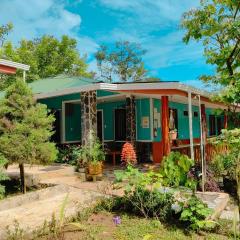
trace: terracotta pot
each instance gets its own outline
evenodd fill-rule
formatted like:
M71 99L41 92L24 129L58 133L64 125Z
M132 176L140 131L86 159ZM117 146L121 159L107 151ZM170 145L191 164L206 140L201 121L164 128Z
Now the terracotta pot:
M97 175L102 174L103 170L103 166L102 162L100 162L96 164L90 163L88 165L88 173L91 175Z
M170 131L169 133L171 141L172 140L176 140L177 138L177 131Z

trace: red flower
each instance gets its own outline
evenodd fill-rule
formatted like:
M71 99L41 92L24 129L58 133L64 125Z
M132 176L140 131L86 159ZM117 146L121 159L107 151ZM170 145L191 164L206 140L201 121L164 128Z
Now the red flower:
M121 155L121 161L125 163L126 165L129 164L136 164L137 162L137 160L135 150L132 144L128 142L127 142L123 145Z

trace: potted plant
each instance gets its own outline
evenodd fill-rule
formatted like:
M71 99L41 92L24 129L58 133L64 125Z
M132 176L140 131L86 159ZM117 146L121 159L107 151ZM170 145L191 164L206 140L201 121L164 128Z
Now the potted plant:
M89 157L89 152L86 146L82 146L82 147L77 146L73 148L72 154L76 160L76 170L80 173L86 173L86 168Z
M169 134L170 138L170 140L176 140L177 138L177 129L174 129L170 130Z
M86 149L84 150L88 159L88 171L89 175L97 175L102 174L103 170L103 161L105 161L105 152L104 152L102 144L100 142L93 132L90 132L89 142L88 145L85 146Z

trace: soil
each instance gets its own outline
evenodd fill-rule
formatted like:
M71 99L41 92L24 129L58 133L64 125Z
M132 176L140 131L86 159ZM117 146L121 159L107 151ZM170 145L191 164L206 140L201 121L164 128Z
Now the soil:
M91 226L91 231L95 231L93 232L97 235L93 235L98 237L95 239L102 240L110 240L114 239L113 235L116 228L115 224L113 223L113 219L114 215L110 213L99 213L95 214L92 214L88 219L86 224L84 224L84 230L82 231L77 230L73 228L71 230L71 226L66 226L64 230L62 235L57 238L57 239L66 240L83 240L94 239L90 237L92 233L88 231L88 226L90 227ZM38 240L53 240L52 236L47 236L49 237L38 238ZM92 226L95 226L93 230Z

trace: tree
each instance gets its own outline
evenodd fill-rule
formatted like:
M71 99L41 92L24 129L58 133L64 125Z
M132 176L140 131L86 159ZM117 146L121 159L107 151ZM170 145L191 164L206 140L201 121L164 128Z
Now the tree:
M11 32L13 28L13 24L12 23L8 23L5 25L1 25L0 28L0 47L2 47L6 38L10 32Z
M0 103L0 153L7 159L10 164L15 163L19 164L22 192L25 193L26 189L24 169L24 164L47 164L55 160L56 158L57 151L54 143L48 142L53 133L52 126L54 119L53 115L49 115L47 109L46 105L40 104L35 101L30 88L22 81L18 80L6 90L5 98Z
M93 75L87 71L86 57L81 57L78 51L77 46L77 42L76 40L65 35L64 34L60 40L52 36L45 35L41 37L33 40L26 40L24 39L20 41L19 45L15 46L10 42L6 41L0 49L0 58L2 58L30 65L30 70L27 72L26 79L27 82L31 82L41 78L45 78L57 75L62 73L71 75L87 77L91 77ZM22 78L22 71L17 72L16 76L0 75L1 82L0 85L0 89L4 89L10 85L11 83L15 82L16 78Z
M6 163L7 165L7 160L1 153L0 156L0 182L4 180L7 180L8 178L6 174L4 173L3 168L4 170ZM0 184L0 199L2 199L4 195L5 191L5 187Z
M192 39L198 41L202 41L205 49L204 53L207 59L207 63L211 64L216 66L216 74L213 76L202 76L201 79L206 82L223 86L221 93L218 97L219 100L229 105L231 111L235 112L236 106L240 101L240 57L240 0L202 0L199 8L191 10L183 15L182 26L186 31L186 33L183 40L187 43Z
M146 70L142 58L146 51L142 49L140 44L135 43L131 43L127 41L120 41L116 42L113 48L110 48L104 45L103 44L97 52L96 52L95 56L100 73L100 76L105 80L112 83L114 75L118 79L123 82L132 81L137 81L141 80L145 78Z

